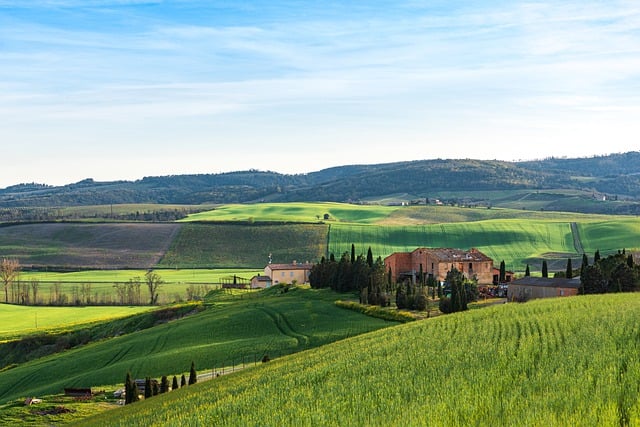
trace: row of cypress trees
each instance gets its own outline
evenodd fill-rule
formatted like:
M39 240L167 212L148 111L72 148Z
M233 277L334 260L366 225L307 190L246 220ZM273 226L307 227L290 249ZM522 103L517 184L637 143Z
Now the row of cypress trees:
M146 377L145 382L145 391L144 395L145 399L149 398L153 396L171 391L187 385L191 385L197 383L197 374L195 368L195 364L192 360L188 382L184 374L181 375L180 385L179 386L177 376L173 376L171 388L169 386L169 381L166 375L162 377L159 385L157 381L151 379L150 377ZM124 385L125 395L125 404L128 404L139 401L138 387L130 372L127 373Z

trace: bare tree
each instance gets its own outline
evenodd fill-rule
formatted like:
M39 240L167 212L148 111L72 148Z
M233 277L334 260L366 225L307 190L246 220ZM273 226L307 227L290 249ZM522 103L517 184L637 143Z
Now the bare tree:
M0 280L2 280L3 287L5 292L5 303L9 302L8 296L8 292L9 288L13 283L19 274L20 268L19 262L15 260L3 258L2 262L0 264Z
M150 270L145 274L145 281L149 290L150 296L150 304L154 306L157 302L158 296L158 290L161 285L164 284L164 280L160 276L160 275Z
M39 288L39 281L35 279L32 279L30 283L31 287L32 294L33 298L33 304L38 304L37 296Z
M92 287L91 283L82 283L80 291L82 296L82 300L84 304L90 304L91 300L91 287Z

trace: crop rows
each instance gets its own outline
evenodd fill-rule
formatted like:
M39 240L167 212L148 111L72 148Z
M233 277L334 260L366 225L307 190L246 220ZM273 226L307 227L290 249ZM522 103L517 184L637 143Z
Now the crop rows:
M266 426L345 425L458 425L529 426L545 425L600 426L638 425L640 421L640 361L637 357L640 346L640 295L621 294L536 301L523 305L505 305L403 325L370 333L307 352L280 359L266 366L252 368L229 377L202 384L90 420L89 425L138 425L151 418L159 425L262 425Z

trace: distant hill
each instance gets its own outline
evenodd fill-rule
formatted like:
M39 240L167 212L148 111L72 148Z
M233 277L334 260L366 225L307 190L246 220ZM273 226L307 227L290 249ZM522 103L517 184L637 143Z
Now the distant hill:
M217 174L181 175L149 177L134 181L97 182L91 179L63 186L51 186L40 184L22 184L0 189L0 208L31 207L51 207L135 203L184 204L225 203L245 203L261 201L325 201L354 202L387 198L391 195L402 194L421 199L449 197L457 202L461 199L477 204L495 205L496 197L487 192L531 191L543 191L547 194L556 194L561 201L555 205L551 203L540 207L556 210L633 214L640 214L640 151L587 158L565 159L551 158L543 160L522 162L491 161L467 159L425 160L369 165L352 165L330 168L311 173L291 175L267 171L252 170ZM614 205L594 205L589 199L619 201ZM572 191L570 203L565 200L568 190Z

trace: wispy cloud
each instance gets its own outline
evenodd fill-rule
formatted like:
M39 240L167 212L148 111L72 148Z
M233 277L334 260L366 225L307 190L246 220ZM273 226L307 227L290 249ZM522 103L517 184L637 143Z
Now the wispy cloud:
M488 143L498 141L555 141L548 149L558 149L560 140L588 128L581 136L615 134L621 146L633 146L630 137L640 130L631 119L640 104L640 4L628 1L554 1L348 2L327 5L301 1L258 2L57 0L25 2L0 0L0 140L37 141L33 128L58 140L80 140L93 129L110 136L114 124L137 135L132 144L146 144L173 134L168 128L190 129L185 141L207 140L207 134L225 135L226 140L269 141L277 148L304 138L341 148L352 139L381 147L390 140L412 156L434 152L423 148L425 141L439 141L438 146L471 155L479 138ZM382 154L370 162L387 158Z

